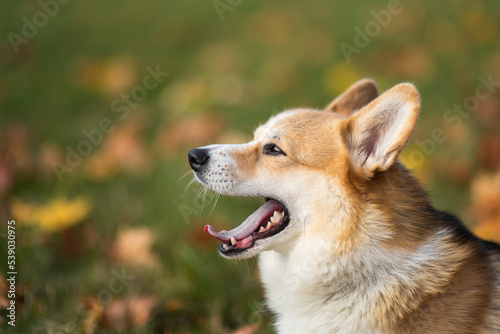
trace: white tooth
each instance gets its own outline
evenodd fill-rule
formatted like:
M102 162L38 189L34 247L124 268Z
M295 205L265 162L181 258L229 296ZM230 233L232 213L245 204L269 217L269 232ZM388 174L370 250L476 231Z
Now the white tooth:
M280 221L284 216L284 212L280 212L282 213L278 213L278 217Z
M231 243L233 246L236 245L236 241L234 237L231 237Z
M279 212L278 211L274 211L273 217L277 219L278 217L279 219Z
M271 217L270 221L274 224L275 223L279 220L273 216L274 217Z
M266 229L268 229L274 225L270 222L268 222Z
M265 231L265 228L262 226L261 225L259 232L261 232Z
M229 246L226 244L222 244L223 248L225 249L229 249Z

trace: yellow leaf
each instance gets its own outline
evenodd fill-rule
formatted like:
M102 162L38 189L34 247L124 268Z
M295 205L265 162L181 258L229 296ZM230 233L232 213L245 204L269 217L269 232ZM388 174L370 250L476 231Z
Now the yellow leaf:
M91 208L89 203L84 198L78 198L73 200L69 200L62 198L54 198L46 204L38 204L28 203L18 199L14 200L11 207L12 213L15 219L21 224L32 225L48 232L57 232L81 222L88 214Z

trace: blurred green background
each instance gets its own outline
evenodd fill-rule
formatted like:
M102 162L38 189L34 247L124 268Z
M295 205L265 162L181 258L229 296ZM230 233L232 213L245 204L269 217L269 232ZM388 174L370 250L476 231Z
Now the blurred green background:
M217 255L219 244L202 233L207 222L219 229L234 227L259 206L259 200L221 197L203 191L193 183L185 153L192 148L210 143L243 142L251 138L252 130L271 115L289 107L306 106L322 108L356 80L369 76L378 82L381 92L402 81L413 82L421 92L423 110L415 134L402 155L425 185L437 207L458 214L479 236L500 240L500 83L478 96L476 90L484 81L500 82L500 4L497 0L415 1L328 1L324 0L234 1L111 1L43 0L39 1L3 1L0 5L0 244L0 325L8 333L272 333L272 315L266 310L254 260L229 262ZM7 325L7 220L16 219L16 328ZM445 117L448 109L471 102L474 109L452 122ZM432 136L434 129L442 129L447 140L436 142Z

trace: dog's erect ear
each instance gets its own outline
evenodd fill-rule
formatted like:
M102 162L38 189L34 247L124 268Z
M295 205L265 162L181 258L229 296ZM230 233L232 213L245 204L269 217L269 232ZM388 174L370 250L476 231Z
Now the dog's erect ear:
M360 109L368 104L373 100L378 97L378 90L376 85L374 81L370 79L364 79L357 82L351 86L341 95L328 105L325 111L331 111L341 113L347 116L349 116L352 112Z
M344 131L345 140L349 150L353 167L356 172L369 178L377 171L385 171L392 165L400 151L404 148L416 124L420 108L420 99L416 88L410 84L399 84L381 95L348 119Z

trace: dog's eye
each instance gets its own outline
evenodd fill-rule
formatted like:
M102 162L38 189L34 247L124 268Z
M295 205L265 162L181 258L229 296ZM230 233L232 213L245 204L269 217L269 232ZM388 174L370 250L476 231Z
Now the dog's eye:
M285 152L282 151L277 145L270 143L263 146L263 153L269 155L284 155L286 156Z

